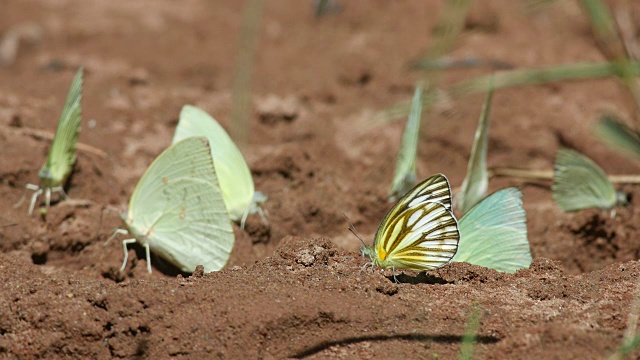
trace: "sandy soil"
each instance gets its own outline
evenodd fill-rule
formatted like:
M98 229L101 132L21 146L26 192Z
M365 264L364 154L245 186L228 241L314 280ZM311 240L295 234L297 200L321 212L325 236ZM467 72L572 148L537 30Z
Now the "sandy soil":
M512 184L523 188L534 264L512 275L457 262L426 274L400 274L401 285L390 280L391 271L361 270L360 244L348 231L344 211L369 242L390 205L385 199L404 122L370 126L375 111L410 97L420 73L409 69L408 63L427 49L442 2L343 0L341 10L316 20L310 1L266 2L255 68L250 137L243 149L258 188L268 195L269 229L255 216L249 219L246 232L235 226L236 246L227 269L212 274L180 274L154 261L154 273L147 274L143 251L138 247L125 272L119 273L123 250L116 240L105 247L103 242L120 223L118 217L104 208L123 208L143 171L170 142L181 106L188 103L202 107L227 126L243 2L196 0L113 1L101 0L4 0L0 14L0 34L25 23L41 32L39 40L21 42L14 64L0 68L0 309L0 357L13 358L370 358L411 359L456 358L472 307L479 303L483 310L475 353L477 358L583 359L608 357L622 341L639 270L638 207L619 209L615 218L596 210L563 215L551 200L548 183L500 179L491 181L491 191ZM610 173L635 173L639 168L597 141L591 131L599 113L611 110L629 118L635 108L625 89L613 79L503 90L495 93L489 151L489 165L549 169L558 146L567 144L587 153ZM474 9L452 56L499 59L518 68L603 59L577 4L565 1L535 12L526 12L520 1L489 1ZM31 130L53 132L72 77L78 65L86 68L81 142L105 151L105 157L81 151L67 192L73 201L54 204L44 216L27 217L27 205L14 209L27 183L35 183L50 144ZM444 172L456 188L463 179L483 96L477 95L438 105L426 118L418 162L419 178ZM447 71L442 80L445 85L491 71L485 68ZM637 203L639 188L622 186Z

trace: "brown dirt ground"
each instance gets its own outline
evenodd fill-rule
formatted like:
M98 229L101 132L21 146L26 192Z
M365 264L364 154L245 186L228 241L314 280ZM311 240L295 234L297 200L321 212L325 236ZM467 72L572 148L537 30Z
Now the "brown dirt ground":
M402 121L372 128L364 126L377 110L410 97L420 73L409 70L407 64L427 48L442 1L342 1L342 10L315 20L310 1L266 2L255 68L251 136L244 150L258 189L268 194L269 229L256 217L250 217L246 232L235 227L237 242L228 268L214 274L182 276L156 262L150 276L140 247L124 273L117 272L123 258L120 243L102 244L120 220L103 207L123 207L143 171L170 142L180 108L187 102L201 106L226 125L229 112L242 2L199 0L110 1L106 0L2 0L0 31L29 22L43 31L41 41L21 46L15 63L0 70L0 227L0 247L0 358L389 358L410 359L455 358L473 303L484 308L475 355L481 359L606 358L622 340L639 271L638 206L621 209L615 219L597 210L563 215L552 202L547 184L494 179L492 190L511 184L523 187L534 264L512 276L458 262L426 274L403 273L400 285L389 280L390 272L360 270L359 242L347 231L344 211L369 241L389 205L385 198L402 129ZM612 110L629 117L634 107L624 88L612 79L503 90L495 93L489 158L490 165L548 169L559 144L569 144L587 153L611 173L635 173L639 168L595 140L590 131L599 113ZM565 1L532 13L525 12L521 1L487 1L474 10L452 55L498 59L519 67L603 60L577 4ZM106 151L107 159L81 151L67 194L76 201L54 204L45 217L26 215L26 204L14 210L26 183L34 183L50 144L27 133L29 129L54 131L72 74L79 65L86 67L81 142ZM437 172L446 173L454 187L461 184L483 96L477 95L439 105L428 115L419 153L418 170L422 178ZM443 85L484 73L488 69L448 70ZM637 203L640 188L624 186Z

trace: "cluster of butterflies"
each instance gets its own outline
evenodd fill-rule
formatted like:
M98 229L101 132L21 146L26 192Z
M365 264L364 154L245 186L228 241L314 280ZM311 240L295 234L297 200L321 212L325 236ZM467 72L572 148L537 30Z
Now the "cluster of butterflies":
M414 270L419 271L436 269L451 262L465 262L510 273L530 266L532 259L527 237L526 216L521 202L522 192L514 186L502 189L483 199L457 220L452 209L451 190L447 178L440 173L430 177L414 187L396 203L382 221L376 233L373 246L363 246L362 253L371 259L371 264L384 268Z
M126 229L118 229L108 241L120 234L128 234L133 237L123 241L124 258L121 271L126 268L128 257L127 245L138 242L146 249L147 270L151 272L151 251L184 272L192 272L197 265L203 265L205 272L220 270L226 265L235 241L231 220L239 222L243 229L247 215L258 212L265 221L264 211L258 206L268 199L255 189L249 168L240 151L219 123L205 111L188 104L182 108L171 146L156 158L140 179L130 199L127 212L120 214ZM390 193L391 198L401 197L381 222L375 235L373 246L364 246L361 253L371 259L371 264L384 268L414 270L433 270L451 262L465 262L510 273L530 266L532 259L527 233L526 215L522 205L522 192L516 187L505 188L485 197L488 186L486 163L491 92L487 96L476 134L468 169L456 207L465 214L458 220L452 209L451 187L445 175L436 174L410 189L405 188L415 183L415 162L421 107L421 90L417 87L398 160L398 165ZM591 207L610 208L627 200L625 194L617 193L602 169L584 155L570 149L560 149L556 158L553 191L553 198L564 211L573 211ZM27 189L35 190L28 209L31 214L39 197L44 193L49 207L52 192L58 192L65 198L64 187L76 160L75 152L80 128L83 73L81 68L73 80L47 160L39 172L40 185L27 184ZM356 234L352 224L349 229Z
M124 259L121 271L127 266L127 245L138 241L146 250L147 270L151 272L150 252L154 253L186 273L194 271L197 265L203 265L206 272L221 270L228 260L235 241L231 220L240 222L243 228L248 215L257 212L265 219L263 210L258 206L266 200L265 195L255 190L250 171L240 151L219 123L203 110L186 104L182 109L177 127L171 145L156 158L140 179L130 199L127 211L120 215L127 230L119 228L109 240L120 234L128 234L134 237L123 241ZM83 72L80 68L73 79L46 162L39 172L40 185L27 184L27 188L35 191L31 199L29 210L31 214L40 195L44 193L46 198L46 206L50 206L51 192L58 192L65 198L64 186L71 172L76 159L75 153L80 129Z
M464 214L458 221L452 210L451 188L445 176L438 173L407 191L416 181L416 171L415 166L422 110L421 87L417 86L415 92L397 160L395 173L389 193L390 200L394 201L401 196L383 220L376 233L373 246L363 246L362 254L369 257L372 265L384 268L414 270L433 270L451 262L465 262L509 273L530 266L532 259L527 233L525 212L522 206L522 191L513 187L502 189L486 197L490 173L487 167L487 156L492 90L488 92L480 117L468 165L467 173L455 206ZM555 157L552 190L552 197L561 210L569 212L592 208L612 209L616 206L629 204L626 194L617 191L603 170L589 158L575 150L560 148ZM604 139L636 157L640 157L640 135L610 118L604 118L598 130ZM364 243L351 224L350 230Z

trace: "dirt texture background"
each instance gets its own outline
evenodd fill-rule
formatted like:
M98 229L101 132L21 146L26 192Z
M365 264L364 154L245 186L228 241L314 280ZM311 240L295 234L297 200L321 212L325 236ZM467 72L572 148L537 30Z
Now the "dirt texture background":
M522 187L534 262L530 268L509 275L459 262L425 274L403 273L397 285L386 270L361 270L360 244L348 231L343 211L369 242L390 204L386 201L404 121L371 126L374 113L398 101L409 99L421 74L407 65L428 48L443 1L343 0L340 10L316 20L311 1L266 2L254 72L250 137L243 150L258 189L268 195L269 228L253 215L244 231L235 225L236 243L228 268L212 274L180 274L153 261L154 272L147 275L143 249L134 245L126 271L118 272L123 256L120 242L103 243L121 221L104 207L124 208L137 181L154 158L169 145L181 106L188 103L202 107L228 127L243 1L181 0L3 0L0 6L0 34L21 25L38 31L34 40L21 42L15 63L0 68L0 340L0 358L160 358L455 359L474 303L483 309L474 357L489 359L599 359L610 355L622 341L640 268L638 187L621 186L632 197L632 206L618 210L616 218L595 210L564 215L552 201L548 183L503 179L491 180L491 191L513 184ZM635 174L639 167L598 142L591 133L598 115L609 110L630 118L635 108L625 89L614 78L502 90L494 95L488 165L550 170L557 147L568 144L586 153L612 174ZM478 1L451 55L495 59L522 68L564 63L605 60L597 48L588 22L577 4L567 0L530 13L520 1ZM31 130L54 132L71 78L79 65L85 68L81 142L105 151L105 158L81 150L67 193L73 201L55 203L44 216L27 216L27 203L14 210L26 183L35 183L50 144ZM442 171L456 188L462 181L484 95L477 95L439 104L426 116L417 165L420 179ZM449 70L441 78L444 85L492 71L482 68Z

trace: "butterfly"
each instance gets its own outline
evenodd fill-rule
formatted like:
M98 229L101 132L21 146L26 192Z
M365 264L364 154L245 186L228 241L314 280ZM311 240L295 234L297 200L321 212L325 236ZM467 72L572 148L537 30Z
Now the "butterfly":
M130 234L133 238L122 241L124 252L124 260L120 272L125 269L128 258L127 245L138 242L146 249L147 271L151 273L150 251L183 271L192 273L197 265L203 265L205 272L221 270L228 260L235 241L231 223L219 188L208 141L205 137L191 137L174 144L162 152L147 169L138 183L130 199L128 210L120 216L128 230L118 229L107 242L119 234Z
M626 194L617 192L605 173L595 162L577 151L561 147L557 152L554 167L554 173L552 189L553 199L564 212L568 212L591 208L610 209L618 205L624 205L628 203Z
M463 181L459 195L457 198L457 208L465 214L469 210L476 204L486 196L489 178L487 168L487 162L488 140L490 125L490 113L493 88L490 88L485 100L476 132L474 141L468 165L466 177Z
M52 192L59 192L63 198L67 198L64 187L75 163L76 159L76 147L80 129L82 88L83 80L83 70L81 67L77 72L73 80L63 108L56 132L45 163L40 170L38 175L40 179L39 185L31 184L26 184L26 189L35 191L31 198L29 210L29 214L31 214L40 195L44 193L47 207L50 206ZM18 206L23 202L21 201L15 206Z
M389 201L396 201L415 185L417 176L416 173L416 160L422 113L422 87L417 85L411 104L410 112L402 139L401 147L398 153L394 175L391 186L388 193Z
M258 206L268 199L262 192L256 192L250 170L240 151L220 124L206 112L194 106L186 105L182 108L173 139L173 143L192 136L207 136L211 145L211 154L214 160L215 167L222 193L230 218L235 221L240 221L242 229L248 215L259 212L264 219L264 211Z
M400 199L387 214L379 226L376 233L373 246L366 246L361 249L362 253L371 259L371 264L383 268L414 270L419 271L436 269L450 262L457 250L460 237L457 222L451 211L451 191L447 178L441 174L436 174L417 185Z
M616 149L622 152L629 157L633 159L638 159L640 156L640 133L624 124L612 115L604 115L596 126L595 131L601 139Z
M457 251L451 262L464 262L493 269L504 272L514 273L516 270L529 267L532 261L529 242L527 236L526 215L522 205L522 193L518 188L508 187L495 192L481 201L468 211L458 222L460 237Z

